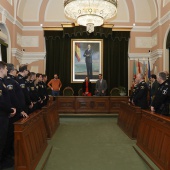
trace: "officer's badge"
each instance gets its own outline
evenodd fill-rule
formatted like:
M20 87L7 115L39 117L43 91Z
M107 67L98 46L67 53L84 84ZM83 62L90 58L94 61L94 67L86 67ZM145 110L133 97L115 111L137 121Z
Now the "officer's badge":
M31 90L34 91L34 87L31 87Z
M141 85L141 89L144 89L146 87L142 86Z
M20 84L21 89L22 88L25 88L25 84Z
M6 88L6 86L7 85L3 84L4 88Z
M2 90L0 90L0 96L2 96Z
M13 90L13 85L9 85L7 86L8 90Z
M163 90L162 93L164 95L168 94L167 93L167 89L165 90Z

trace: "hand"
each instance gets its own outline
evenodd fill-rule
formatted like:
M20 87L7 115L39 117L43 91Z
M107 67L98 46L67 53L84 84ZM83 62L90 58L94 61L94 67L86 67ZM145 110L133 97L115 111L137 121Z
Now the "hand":
M85 92L85 94L88 94L90 92Z
M151 111L154 112L155 112L155 110L153 106L151 106Z
M33 108L33 103L31 101L31 104L29 106L30 109Z
M102 93L104 93L104 90L102 90Z
M10 108L13 110L12 114L11 112L9 117L13 117L16 113L16 108Z
M26 114L23 110L21 113L22 117L26 118L30 116L27 115L27 112Z

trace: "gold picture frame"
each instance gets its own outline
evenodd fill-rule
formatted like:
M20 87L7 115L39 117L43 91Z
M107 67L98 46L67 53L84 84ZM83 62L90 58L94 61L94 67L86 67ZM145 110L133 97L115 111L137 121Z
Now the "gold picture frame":
M71 39L71 83L78 83L83 82L86 76L88 76L91 82L96 82L98 78L98 74L103 74L103 39Z

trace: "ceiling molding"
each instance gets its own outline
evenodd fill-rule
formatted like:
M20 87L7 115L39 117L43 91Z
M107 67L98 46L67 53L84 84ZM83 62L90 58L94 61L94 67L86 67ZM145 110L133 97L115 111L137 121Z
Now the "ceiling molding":
M142 63L145 62L145 65L148 61L148 57L149 58L151 70L153 69L153 66L157 59L162 57L163 55L163 49L158 49L152 52L146 53L129 53L129 60L140 60L138 61Z
M44 59L46 56L46 52L25 52L20 50L16 48L13 48L12 51L12 56L15 57L16 57L16 58L19 62L21 64L29 64L33 62L39 61L40 60L44 60Z

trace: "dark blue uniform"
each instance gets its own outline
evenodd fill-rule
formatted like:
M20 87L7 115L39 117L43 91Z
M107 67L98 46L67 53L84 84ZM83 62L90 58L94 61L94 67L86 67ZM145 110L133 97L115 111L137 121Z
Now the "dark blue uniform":
M153 106L155 110L155 112L161 114L165 115L169 115L169 111L170 95L170 86L168 80L166 80L166 81L159 85L158 89L156 93L152 103L151 106Z
M0 168L2 165L2 155L6 140L7 136L8 129L9 117L10 113L13 113L13 109L11 109L12 107L11 101L8 90L5 85L4 80L4 79L0 77Z
M135 92L132 99L135 105L141 107L143 109L147 109L148 107L148 103L147 99L148 93L148 86L145 81L143 81L139 83L136 87Z
M16 79L20 86L24 95L26 107L25 112L28 113L28 108L30 104L31 106L31 101L27 87L25 82L25 78L21 75L19 74L17 78Z

